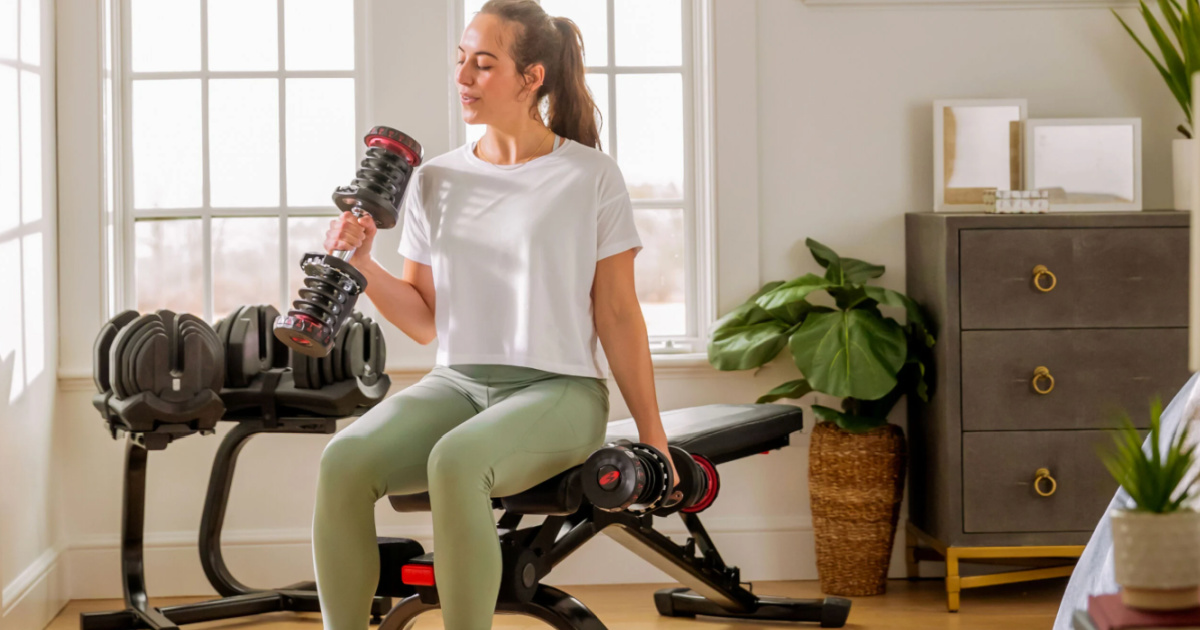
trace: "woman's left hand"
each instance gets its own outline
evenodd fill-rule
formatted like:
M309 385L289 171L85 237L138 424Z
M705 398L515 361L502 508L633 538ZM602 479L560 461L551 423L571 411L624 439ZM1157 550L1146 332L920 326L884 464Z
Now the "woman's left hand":
M667 459L670 465L672 472L672 477L674 481L673 488L678 486L680 479L672 457L668 449L667 439L665 435L645 438L639 438L639 442L652 446L661 452Z

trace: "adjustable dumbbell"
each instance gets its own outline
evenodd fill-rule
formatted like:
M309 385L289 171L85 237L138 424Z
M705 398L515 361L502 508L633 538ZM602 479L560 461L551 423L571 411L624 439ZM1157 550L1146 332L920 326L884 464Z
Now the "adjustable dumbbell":
M582 466L581 476L584 495L596 508L611 512L626 511L639 514L652 513L663 516L679 511L692 513L704 510L713 502L719 489L719 478L714 465L702 456L690 454L676 446L669 446L670 457L679 475L679 485L675 485L670 465L661 451L649 445L622 439L609 443L591 454Z
M357 298L366 288L366 278L348 262L353 250L336 250L332 254L306 253L299 264L307 276L291 311L274 322L274 334L279 340L296 352L318 358L328 356L336 333L354 308ZM413 171L422 162L423 150L419 143L404 133L384 126L376 126L364 137L368 149L355 178L349 186L338 187L333 194L333 201L341 211L353 212L355 218L370 215L379 229L390 229L398 223L402 199Z

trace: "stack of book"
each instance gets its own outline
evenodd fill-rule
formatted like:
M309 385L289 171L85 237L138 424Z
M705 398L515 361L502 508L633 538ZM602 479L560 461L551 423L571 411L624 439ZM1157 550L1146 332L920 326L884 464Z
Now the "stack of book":
M1130 608L1123 604L1119 593L1094 596L1089 596L1087 610L1077 610L1074 617L1074 630L1200 630L1200 607L1174 611L1152 611Z

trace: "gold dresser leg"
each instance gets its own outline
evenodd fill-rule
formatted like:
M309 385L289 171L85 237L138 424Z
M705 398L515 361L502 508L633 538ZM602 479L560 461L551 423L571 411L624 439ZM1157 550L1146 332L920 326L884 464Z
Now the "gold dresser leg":
M949 612L959 612L960 600L961 580L959 574L959 562L958 549L951 547L946 549L946 577L945 581L947 594L947 607Z

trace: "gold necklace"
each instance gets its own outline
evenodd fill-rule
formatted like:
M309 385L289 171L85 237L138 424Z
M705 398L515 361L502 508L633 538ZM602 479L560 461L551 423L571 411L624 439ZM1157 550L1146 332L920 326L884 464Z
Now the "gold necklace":
M549 136L544 139L530 156L520 161L512 163L513 165L525 163L538 156L538 152L545 144L548 139L557 135L552 132ZM477 144L477 148L482 154L482 151Z

